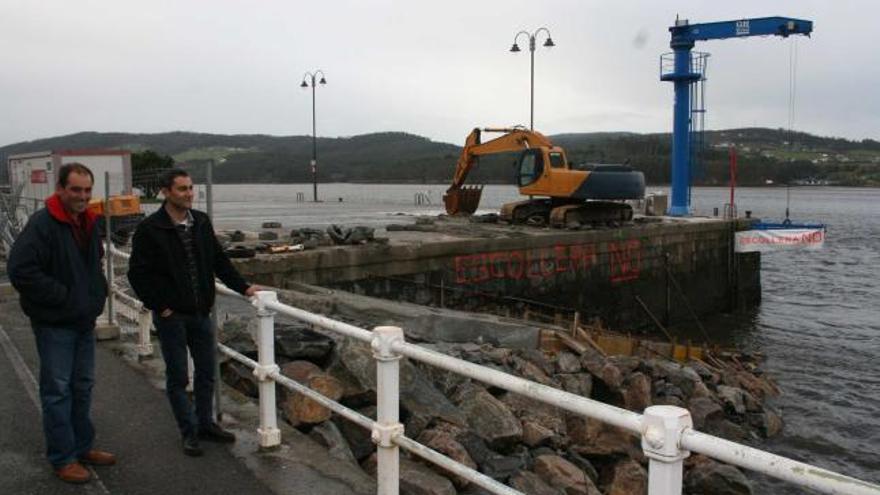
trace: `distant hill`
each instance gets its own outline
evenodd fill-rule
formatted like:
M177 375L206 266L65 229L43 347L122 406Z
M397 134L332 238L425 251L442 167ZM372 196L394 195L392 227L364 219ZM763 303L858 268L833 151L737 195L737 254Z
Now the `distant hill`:
M871 140L855 141L763 128L745 128L705 132L701 166L694 167L695 184L725 184L728 176L728 145L737 146L740 183L746 185L803 181L824 181L845 185L880 185L880 142ZM147 149L174 156L177 161L186 165L198 177L209 159L216 161L215 181L221 183L310 182L311 136L225 135L184 132L148 134L84 132L14 144L0 148L0 162L5 164L7 155L35 151L84 148L125 148L135 151ZM318 138L319 181L327 182L449 182L461 147L402 132L387 132L336 138ZM644 172L649 183L669 183L670 134L640 134L624 132L568 133L549 137L565 149L571 162L578 163L627 163ZM469 181L477 183L512 183L514 156L485 157L470 175ZM0 180L5 181L6 169L0 166Z

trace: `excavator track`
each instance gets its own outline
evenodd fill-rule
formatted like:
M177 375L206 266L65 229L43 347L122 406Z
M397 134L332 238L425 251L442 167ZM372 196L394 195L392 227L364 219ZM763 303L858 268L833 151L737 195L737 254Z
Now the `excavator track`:
M551 201L547 199L535 199L503 204L499 216L500 220L514 224L526 224L536 226L549 226L557 228L567 228L585 225L595 226L604 225L614 225L631 221L633 216L633 210L628 204L610 201L589 201L553 206Z
M631 221L633 217L633 210L629 204L610 201L588 201L583 203L563 205L553 208L549 216L549 225L558 228L565 228L584 225L612 225Z
M549 216L552 208L550 200L543 199L541 200L527 200L504 204L501 209L499 216L499 220L515 224L527 224L539 226L546 226L549 220Z

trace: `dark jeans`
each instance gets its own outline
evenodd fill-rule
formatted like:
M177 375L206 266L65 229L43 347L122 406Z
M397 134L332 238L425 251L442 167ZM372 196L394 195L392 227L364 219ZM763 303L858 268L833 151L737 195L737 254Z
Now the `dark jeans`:
M90 450L94 439L94 429L90 416L91 399L94 382L95 352L95 336L93 327L77 329L53 326L33 326L40 362L39 390L42 407L42 417L48 461L57 468L73 462Z
M199 424L209 424L213 422L212 404L214 389L214 372L216 355L213 331L208 317L199 315L186 315L174 313L167 318L160 317L154 312L153 317L166 367L166 393L179 428L183 437L198 433ZM192 355L194 366L194 408L187 395L186 388L188 382L187 347Z

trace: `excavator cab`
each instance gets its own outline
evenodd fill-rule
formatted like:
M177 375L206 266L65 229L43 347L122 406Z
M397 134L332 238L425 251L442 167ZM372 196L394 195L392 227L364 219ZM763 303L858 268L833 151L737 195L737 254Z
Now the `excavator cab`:
M543 173L544 161L543 150L539 148L528 149L522 152L519 157L517 170L516 183L519 187L523 187L533 183L540 178Z
M538 180L545 172L545 163L549 163L550 170L546 171L551 175L556 171L560 171L568 168L566 158L564 154L561 150L544 148L537 148L527 149L521 153L518 163L516 184L521 187L527 186Z

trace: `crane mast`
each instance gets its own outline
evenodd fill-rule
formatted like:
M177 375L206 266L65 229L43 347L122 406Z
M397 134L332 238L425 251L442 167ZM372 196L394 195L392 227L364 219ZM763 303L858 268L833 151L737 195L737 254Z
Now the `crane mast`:
M688 216L690 208L690 198L688 192L690 186L691 160L690 126L691 122L691 91L693 83L702 79L702 73L693 69L691 52L697 41L702 41L759 36L772 36L809 35L814 27L812 21L783 17L757 18L695 24L689 24L687 20L676 20L675 25L669 28L671 35L670 45L674 53L674 62L672 70L667 72L661 63L661 80L673 82L675 92L672 153L672 178L670 207L667 213L672 216Z

